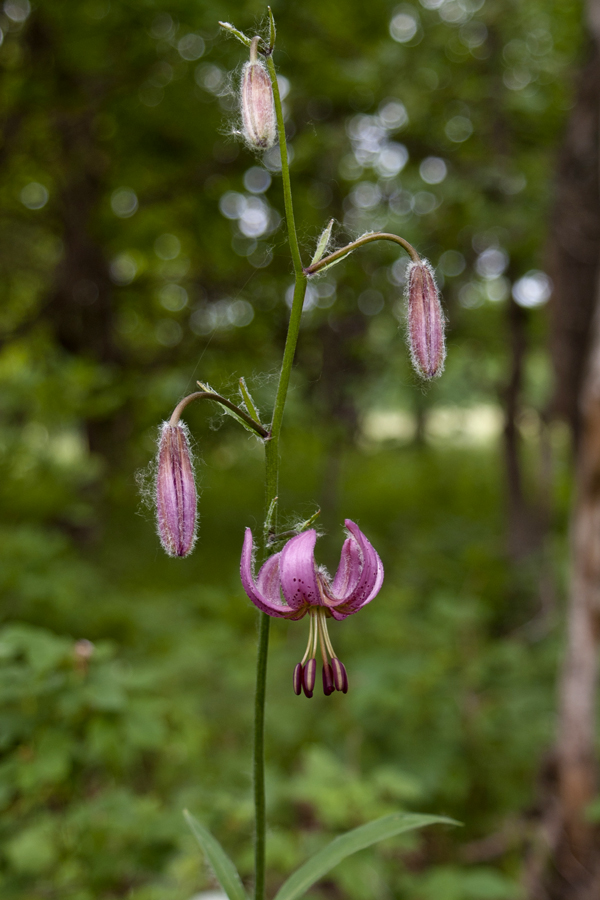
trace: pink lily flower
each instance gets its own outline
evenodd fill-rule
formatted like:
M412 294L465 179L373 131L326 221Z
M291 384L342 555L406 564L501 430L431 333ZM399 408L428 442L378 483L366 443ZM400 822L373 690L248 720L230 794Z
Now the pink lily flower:
M297 620L308 614L311 618L308 643L303 659L294 670L294 691L312 697L315 683L317 646L320 645L323 662L323 688L326 696L337 690L347 693L348 681L345 668L334 652L327 628L327 618L341 620L363 608L376 596L382 585L384 574L382 563L376 551L355 523L347 519L345 523L348 536L342 548L340 563L333 581L324 568L317 566L313 555L317 534L313 528L292 538L279 553L274 554L266 561L255 580L252 567L253 539L251 530L246 528L240 568L242 584L251 601L263 612L271 616Z

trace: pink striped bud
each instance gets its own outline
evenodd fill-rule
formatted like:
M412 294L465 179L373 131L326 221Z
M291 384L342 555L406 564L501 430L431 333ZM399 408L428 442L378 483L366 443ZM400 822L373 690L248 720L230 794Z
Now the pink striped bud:
M442 374L446 354L444 334L445 321L432 268L426 260L409 263L407 270L407 282L406 295L407 299L408 339L412 363L417 373L426 379L432 379Z
M163 547L169 556L186 557L193 548L196 538L196 515L197 497L192 463L186 426L182 423L175 425L163 423L159 444L156 486L157 530Z
M244 65L242 73L240 95L243 130L244 137L251 147L262 150L266 150L273 146L277 137L277 127L272 85L269 75L265 66L258 58L257 50L259 39L255 38L252 43L250 50L250 61Z

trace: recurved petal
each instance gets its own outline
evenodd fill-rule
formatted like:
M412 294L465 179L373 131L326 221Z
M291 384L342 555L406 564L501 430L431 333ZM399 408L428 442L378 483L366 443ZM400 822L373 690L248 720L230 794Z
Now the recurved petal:
M382 563L375 549L355 523L350 520L345 520L345 525L350 535L350 539L355 542L355 547L360 556L360 574L353 586L349 581L349 589L344 597L332 597L332 602L328 605L334 617L340 619L356 612L372 600L377 594L382 586L384 574Z
M328 588L327 593L331 598L342 600L347 598L355 588L361 573L361 558L358 546L356 540L352 537L348 537L345 541L341 553L340 562L334 579L330 587Z
M257 582L254 578L252 567L253 539L251 529L246 527L240 567L241 580L245 591L252 602L263 612L274 617L293 617L293 611L282 602L279 591L279 575L280 553L275 554L267 560L261 569Z
M316 540L316 533L315 529L310 529L290 539L281 552L280 567L280 579L282 591L287 604L293 609L298 611L308 606L324 605L319 588L314 558L314 548Z

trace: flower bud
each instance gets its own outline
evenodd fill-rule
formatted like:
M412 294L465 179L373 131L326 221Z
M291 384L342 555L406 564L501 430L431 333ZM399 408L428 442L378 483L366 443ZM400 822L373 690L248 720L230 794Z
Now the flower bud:
M240 95L243 132L244 137L251 147L262 150L266 150L273 146L277 137L277 127L272 85L267 69L257 56L258 38L254 38L250 50L250 61L244 65L242 74Z
M196 514L197 496L186 426L182 422L175 425L163 423L159 445L156 487L157 531L163 547L169 556L186 557L193 548L196 537Z
M406 295L407 299L408 339L412 363L417 373L426 379L432 379L442 374L446 352L445 348L444 329L445 322L438 291L431 265L425 260L409 263L407 271L407 284Z

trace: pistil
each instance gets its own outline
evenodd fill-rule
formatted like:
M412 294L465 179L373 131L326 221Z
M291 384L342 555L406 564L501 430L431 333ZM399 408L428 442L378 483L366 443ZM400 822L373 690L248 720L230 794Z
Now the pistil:
M295 666L293 680L294 692L298 695L304 690L305 695L309 698L313 696L316 673L316 654L318 635L318 628L316 618L317 608L312 608L308 611L310 620L308 641L305 653L300 663Z
M323 682L324 690L327 695L335 689L344 693L348 692L348 680L346 671L344 665L337 657L334 650L328 633L326 617L326 613L324 608L318 608L317 612L322 654L324 662L323 675ZM327 652L331 658L331 662L329 666L327 658ZM334 686L330 691L329 687L332 682Z

